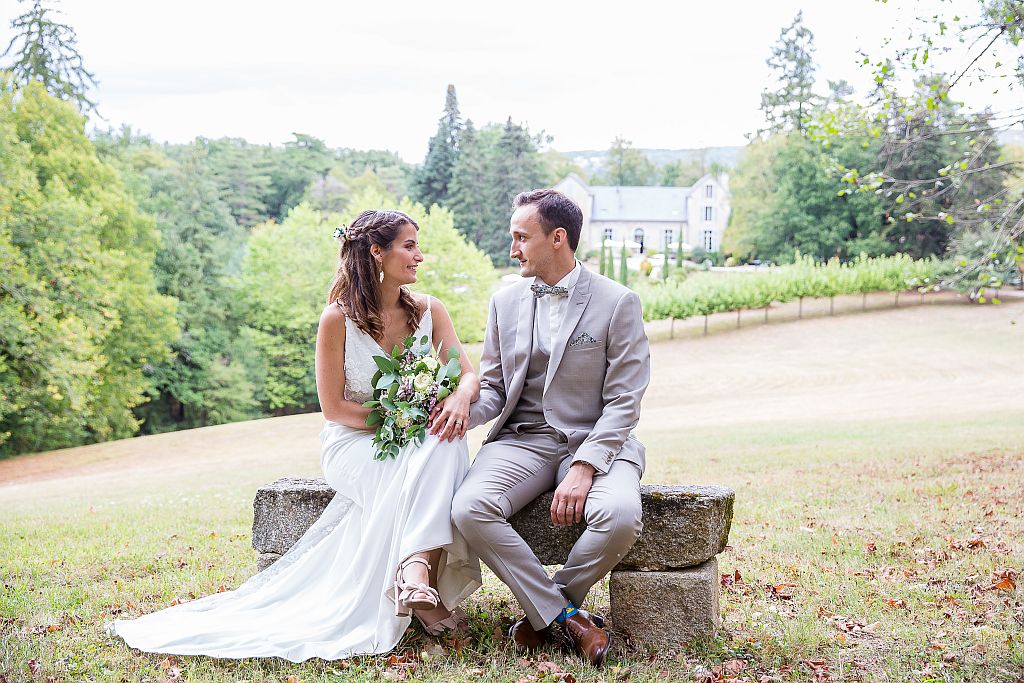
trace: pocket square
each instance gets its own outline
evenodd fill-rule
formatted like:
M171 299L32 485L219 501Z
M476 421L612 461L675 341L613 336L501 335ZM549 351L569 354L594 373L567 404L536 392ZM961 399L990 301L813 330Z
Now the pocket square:
M568 344L569 348L592 344L596 344L599 340L594 339L592 336L585 332L583 332Z

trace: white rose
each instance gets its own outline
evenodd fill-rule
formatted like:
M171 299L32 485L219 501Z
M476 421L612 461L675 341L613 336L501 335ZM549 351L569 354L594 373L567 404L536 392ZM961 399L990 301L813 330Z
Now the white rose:
M399 428L404 429L408 428L411 425L411 421L409 417L403 413L400 413L395 419L395 423Z
M433 356L427 356L422 360L427 369L431 372L435 372L439 367L439 363Z
M433 378L431 374L423 372L418 374L414 379L414 387L417 391L422 392L428 390L433 382Z

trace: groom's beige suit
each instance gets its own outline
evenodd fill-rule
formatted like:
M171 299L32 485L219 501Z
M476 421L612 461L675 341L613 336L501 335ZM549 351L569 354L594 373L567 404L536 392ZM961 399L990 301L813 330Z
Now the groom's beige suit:
M645 464L645 449L633 434L650 374L649 348L643 325L639 297L629 289L578 265L560 284L569 285L568 297L545 301L532 293L533 277L499 291L492 297L481 363L481 393L471 409L471 427L496 420L453 502L453 521L482 559L515 594L532 626L539 630L549 625L565 606L567 598L580 607L591 587L620 561L639 535L642 526L639 483ZM587 527L561 569L550 578L532 551L506 520L539 495L554 488L578 460L588 463L596 470L583 514Z

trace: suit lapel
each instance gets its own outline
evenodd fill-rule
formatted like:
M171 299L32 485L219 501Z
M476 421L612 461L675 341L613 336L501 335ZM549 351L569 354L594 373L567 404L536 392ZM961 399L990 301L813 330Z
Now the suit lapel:
M592 280L592 275L586 268L582 268L572 295L568 301L563 320L556 338L552 344L551 355L545 379L544 391L546 393L562 359L571 334L579 322L591 298L590 288Z
M519 299L515 343L514 366L508 370L506 376L511 377L507 392L507 397L510 401L514 395L516 401L525 381L532 347L536 299L529 287L524 287Z

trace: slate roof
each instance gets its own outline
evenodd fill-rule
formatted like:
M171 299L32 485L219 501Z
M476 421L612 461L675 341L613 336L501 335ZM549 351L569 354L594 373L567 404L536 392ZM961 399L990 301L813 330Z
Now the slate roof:
M652 221L683 222L687 221L687 201L692 188L684 187L610 186L588 186L593 198L591 221Z

